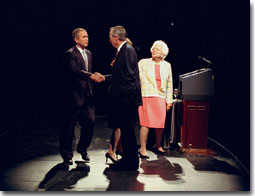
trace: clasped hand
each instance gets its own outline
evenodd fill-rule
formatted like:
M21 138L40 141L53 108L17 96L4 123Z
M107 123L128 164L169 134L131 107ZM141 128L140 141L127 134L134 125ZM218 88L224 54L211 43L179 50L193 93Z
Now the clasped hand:
M97 72L96 72L92 74L91 74L90 78L94 81L100 83L103 81L105 81L105 76L104 76L101 74Z

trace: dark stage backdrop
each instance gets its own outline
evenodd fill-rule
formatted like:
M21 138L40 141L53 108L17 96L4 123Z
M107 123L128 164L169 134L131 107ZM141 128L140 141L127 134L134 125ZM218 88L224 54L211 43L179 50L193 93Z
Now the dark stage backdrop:
M197 57L202 56L213 62L212 66L215 76L215 97L211 104L209 136L222 144L232 151L249 169L250 165L250 28L249 1L201 0L187 0L107 1L88 0L54 1L50 0L36 1L4 0L0 2L1 32L1 112L4 116L3 123L7 121L17 109L21 107L28 111L37 111L56 114L61 104L61 98L59 90L62 82L61 73L61 58L64 52L74 44L70 32L77 27L87 28L90 38L89 48L93 54L93 63L96 70L103 73L110 73L109 65L114 56L115 52L109 42L109 27L122 24L126 29L137 50L139 59L150 56L150 47L155 40L164 40L170 48L170 52L166 60L171 61L175 88L178 87L178 75L199 69L205 66ZM105 93L106 85L96 85L97 115L105 115Z

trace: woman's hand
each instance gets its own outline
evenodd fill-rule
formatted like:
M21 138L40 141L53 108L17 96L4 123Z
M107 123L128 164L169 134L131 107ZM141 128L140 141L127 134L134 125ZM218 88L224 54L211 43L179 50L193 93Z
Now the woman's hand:
M171 108L172 106L172 103L168 103L166 108L168 112Z

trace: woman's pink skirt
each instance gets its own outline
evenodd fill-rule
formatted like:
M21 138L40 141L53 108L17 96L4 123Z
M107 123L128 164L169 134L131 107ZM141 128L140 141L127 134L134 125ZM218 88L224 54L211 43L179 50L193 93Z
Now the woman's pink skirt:
M143 104L141 107L140 105L138 110L139 114L140 125L144 127L155 128L164 128L165 124L166 114L166 100L162 98L156 97L144 97L142 98Z

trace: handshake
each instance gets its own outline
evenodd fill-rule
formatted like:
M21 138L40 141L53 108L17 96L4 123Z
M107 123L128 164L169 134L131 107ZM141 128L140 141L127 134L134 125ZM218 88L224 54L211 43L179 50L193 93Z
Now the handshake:
M91 79L96 82L101 83L103 81L105 81L105 76L97 72L94 73L90 75L90 79Z
M81 70L81 71L83 74L85 78L89 78L88 77L95 82L100 83L103 81L105 81L106 77L111 77L111 74L107 75L103 75L97 72L93 73L85 71L86 70Z

